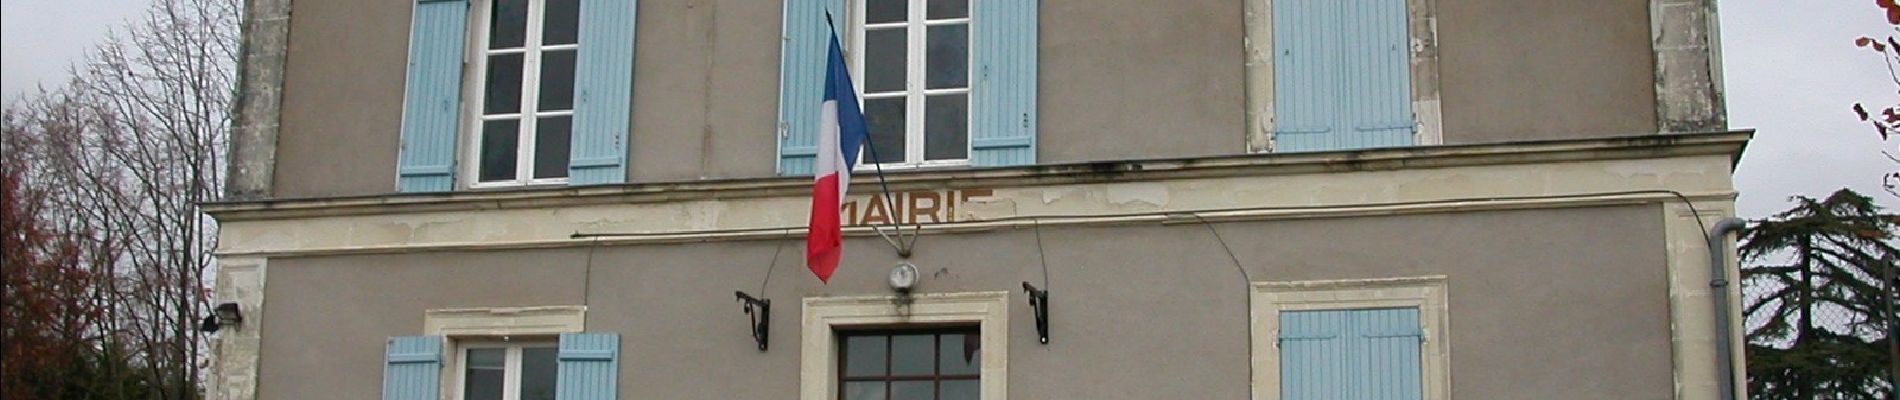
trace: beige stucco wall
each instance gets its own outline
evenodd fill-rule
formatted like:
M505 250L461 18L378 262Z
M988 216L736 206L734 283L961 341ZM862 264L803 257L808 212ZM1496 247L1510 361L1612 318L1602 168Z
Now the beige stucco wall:
M1244 152L1244 67L1242 48L1244 20L1239 0L1148 1L1144 0L1042 0L1039 18L1038 161L1061 162L1238 154Z
M621 398L779 399L798 393L799 298L811 296L884 295L884 275L896 258L880 240L864 237L847 243L845 264L829 286L821 285L799 266L799 243L788 241L766 294L775 301L771 352L755 351L731 291L757 292L778 242L763 241L532 250L274 258L266 297L259 388L261 399L376 398L385 336L422 334L424 309L479 306L587 305L587 330L622 334ZM1403 277L1441 274L1449 276L1453 392L1460 398L1670 398L1673 388L1664 231L1656 204L1631 206L1232 223L1216 225L1254 281ZM1009 389L1014 398L1245 398L1248 392L1248 287L1204 225L1141 225L1041 228L1051 281L1044 285L1033 230L923 236L913 260L923 269L922 292L1011 291ZM1031 314L1018 288L1026 280L1052 292L1052 344L1036 345Z
M1445 143L1454 144L1657 133L1654 60L1650 38L1649 1L1484 0L1480 1L1438 0L1438 31L1440 40L1442 105Z
M307 197L391 193L394 189L409 29L412 2L389 0L292 0L290 36L283 75L282 114L273 180L274 197Z
M1050 162L1238 154L1245 151L1243 46L1245 18L1240 1L1040 0L1039 160ZM1466 143L1655 133L1654 80L1646 0L1591 2L1475 0L1440 2L1438 18L1445 143ZM774 170L780 2L753 0L641 0L629 159L630 181L646 182L769 176ZM300 0L293 4L274 192L280 198L381 194L393 191L410 2L383 0Z

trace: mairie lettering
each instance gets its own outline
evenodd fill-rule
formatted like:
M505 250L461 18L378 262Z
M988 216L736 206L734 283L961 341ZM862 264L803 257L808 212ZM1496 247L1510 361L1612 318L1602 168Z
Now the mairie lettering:
M957 208L967 203L970 199L990 196L994 192L989 189L964 189L958 190L897 192L887 199L881 192L854 199L841 206L841 220L845 226L861 226L890 223L911 224L956 222Z

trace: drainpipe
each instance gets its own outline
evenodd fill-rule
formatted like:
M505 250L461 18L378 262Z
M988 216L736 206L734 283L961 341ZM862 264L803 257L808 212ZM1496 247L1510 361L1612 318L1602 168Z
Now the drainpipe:
M1736 383L1732 351L1729 315L1729 284L1727 270L1727 238L1730 233L1737 233L1746 226L1746 220L1734 217L1728 217L1717 222L1707 236L1710 265L1712 298L1714 302L1715 330L1716 369L1720 383L1718 391L1720 400L1735 400L1734 388Z

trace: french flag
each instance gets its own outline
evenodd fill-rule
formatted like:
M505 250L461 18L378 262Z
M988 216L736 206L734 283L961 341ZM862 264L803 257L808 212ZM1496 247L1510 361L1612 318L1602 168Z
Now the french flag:
M863 117L838 39L834 33L830 42L819 128L806 257L807 265L817 278L826 283L838 266L841 256L841 229L840 214L852 170L857 160L861 147L868 135Z

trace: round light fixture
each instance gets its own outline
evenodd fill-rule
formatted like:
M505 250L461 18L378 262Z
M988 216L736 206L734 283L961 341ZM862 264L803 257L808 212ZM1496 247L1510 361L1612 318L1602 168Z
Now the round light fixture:
M908 262L901 262L891 269L889 277L889 283L892 289L901 292L907 292L914 288L919 278L918 270L916 266Z

